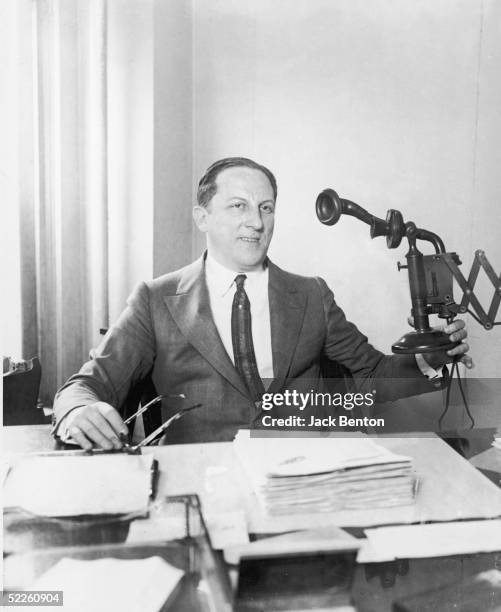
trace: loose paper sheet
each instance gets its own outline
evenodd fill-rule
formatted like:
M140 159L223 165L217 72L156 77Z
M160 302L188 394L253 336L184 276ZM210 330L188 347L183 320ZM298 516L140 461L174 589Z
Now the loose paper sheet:
M147 511L150 490L152 455L131 455L119 453L88 456L64 456L32 457L24 459L12 467L5 484L4 507L19 507L36 515L58 517L103 514L116 514Z
M298 531L257 540L246 545L232 546L224 549L224 557L227 563L237 564L242 557L251 558L257 558L274 557L282 555L323 553L337 551L358 550L361 541L340 528L333 526L324 528Z
M417 525L387 527L365 530L369 546L364 546L360 549L357 559L358 563L367 562L379 562L410 558L423 558L485 552L501 551L501 519L495 520L471 521Z
M247 527L244 510L240 511L211 513L205 514L205 521L209 534L212 546L216 550L222 550L228 547L245 544L249 542Z
M157 556L139 560L128 560L109 558L89 561L64 558L42 575L29 589L33 590L63 590L64 609L73 612L139 612L158 612L174 589L184 573Z

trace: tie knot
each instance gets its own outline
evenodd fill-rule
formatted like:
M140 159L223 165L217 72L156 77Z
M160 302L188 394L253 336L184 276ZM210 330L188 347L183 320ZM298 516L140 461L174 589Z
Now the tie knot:
M245 274L240 274L235 277L235 282L237 290L242 290L246 279L247 278Z

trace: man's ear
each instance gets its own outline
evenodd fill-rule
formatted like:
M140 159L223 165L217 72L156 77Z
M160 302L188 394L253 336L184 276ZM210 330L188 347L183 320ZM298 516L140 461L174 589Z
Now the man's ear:
M198 205L193 207L193 219L199 230L203 232L207 232L207 218L209 213L206 208Z

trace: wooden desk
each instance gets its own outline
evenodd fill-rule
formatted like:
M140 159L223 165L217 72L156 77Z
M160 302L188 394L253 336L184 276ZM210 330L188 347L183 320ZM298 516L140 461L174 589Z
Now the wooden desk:
M2 454L5 455L12 453L45 452L50 451L55 449L55 443L54 439L50 434L51 426L46 424L32 425L11 426L3 427L1 431L2 443Z
M374 612L391 610L391 603L397 598L463 581L481 571L501 566L501 553L472 555L361 565L356 568L352 594L358 610ZM152 448L160 462L162 473L158 490L164 494L199 493L206 511L231 510L245 506L249 511L245 483L235 480L234 463L229 442ZM405 520L394 516L394 522L410 522L424 520L449 520L453 518L472 518L480 514L474 510L482 504L489 504L491 516L501 515L501 491L486 479L482 479L475 470L439 439L427 437L415 443L409 438L382 438L377 441L395 451L415 455L416 448L423 458L428 457L430 465L434 465L438 479L450 465L457 465L458 458L463 464L462 480L458 481L457 474L451 473L446 487L431 480L422 492L426 502ZM55 446L49 435L49 427L44 426L6 427L3 432L4 453L33 451L38 452L52 450ZM348 516L338 513L337 525L380 524L375 513L370 511L371 520L356 512ZM435 514L427 517L420 513L429 506L428 501L439 495L443 503L432 509ZM267 522L260 521L259 513L250 516L251 530L262 531ZM459 505L449 509L447 500L452 491L461 496L454 498ZM468 493L473 483L480 488L475 496ZM287 530L287 526L281 521L281 531Z
M475 469L435 435L420 438L380 437L377 442L395 452L413 457L420 477L426 474L421 483L416 505L381 510L353 511L317 515L316 525L335 524L345 527L364 527L372 525L414 523L471 519L501 516L501 491L486 479L481 477ZM207 512L227 511L245 508L248 516L250 531L256 533L274 533L306 528L310 525L310 516L271 519L260 512L239 469L235 465L231 443L209 443L151 447L145 451L154 453L160 464L161 474L159 488L160 494L171 495L194 493L199 495ZM3 453L40 452L55 450L47 425L7 427L3 431ZM489 468L501 474L501 453L493 448L489 453ZM480 456L485 464L484 452Z

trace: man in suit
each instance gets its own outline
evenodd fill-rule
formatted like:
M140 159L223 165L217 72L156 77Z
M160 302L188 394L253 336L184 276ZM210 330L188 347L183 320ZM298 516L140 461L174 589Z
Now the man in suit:
M436 384L428 380L428 373L456 356L471 366L463 321L456 321L444 329L452 340L461 342L445 356L425 355L418 364L413 356L385 356L369 344L366 337L347 320L322 279L301 277L282 270L267 259L267 252L273 233L277 188L274 176L268 169L247 158L228 158L214 163L201 179L193 214L196 225L207 237L207 254L186 267L138 286L128 300L128 306L83 367L59 391L55 399L56 434L74 441L85 449L95 445L108 449L121 447L120 434L128 432L119 412L131 385L150 374L158 394L185 394L190 403L202 403L202 408L188 413L167 433L169 442L229 441L239 428L248 427L260 417L262 391L271 393L290 388L309 390L320 382L320 363L324 356L347 367L364 391L375 390L380 398L389 399L434 390Z

